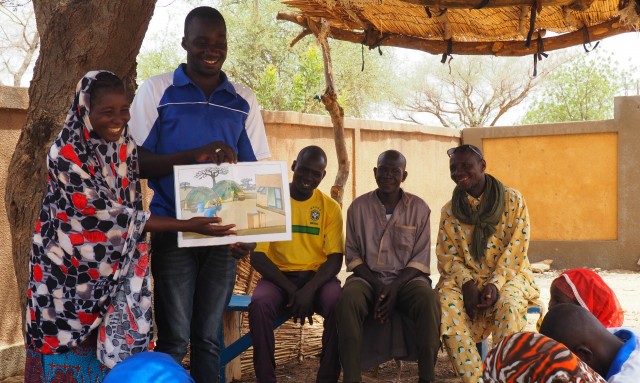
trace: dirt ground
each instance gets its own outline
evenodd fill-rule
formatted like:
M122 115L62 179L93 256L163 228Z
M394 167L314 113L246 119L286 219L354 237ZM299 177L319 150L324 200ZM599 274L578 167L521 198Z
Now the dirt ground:
M418 367L416 362L400 362L390 361L379 366L377 370L373 369L363 372L362 383L380 383L384 382L403 383L414 383L418 381ZM276 371L276 375L278 382L289 382L293 383L314 382L319 362L317 358L308 358L301 362L295 362L282 366L277 367ZM461 381L455 375L446 354L441 351L438 356L436 368L436 382L441 383L457 383ZM255 382L255 378L243 375L243 379L238 382L244 383Z
M616 293L625 312L624 327L640 328L640 282L640 273L625 271L603 271L599 273ZM402 383L417 382L418 378L417 362L403 362L399 364L394 361L390 361L378 367L377 371L374 369L363 372L363 383ZM308 358L301 362L293 362L278 367L276 373L279 382L313 382L318 368L318 358ZM436 369L437 382L446 383L456 383L461 382L454 374L446 353L440 352L438 358ZM540 289L543 302L549 302L549 287L551 283L558 275L560 271L551 271L535 275L537 283ZM22 376L15 376L1 380L0 383L22 383ZM526 330L534 331L537 315L530 317ZM239 382L243 383L254 382L256 378L246 375Z
M640 302L638 298L640 291L640 273L625 271L602 271L596 270L616 293L625 312L624 327L640 328ZM400 369L395 361L391 361L379 366L378 371L372 370L363 372L363 383L402 383L417 382L418 378L417 362L403 362ZM314 382L319 362L316 358L308 358L301 362L293 362L286 365L277 367L276 374L279 382ZM436 381L440 383L455 383L462 382L455 375L448 358L446 352L440 351L436 367ZM550 271L542 273L535 274L535 279L540 289L542 301L548 304L549 298L549 288L553 280L559 275L561 271ZM527 331L535 331L535 326L538 316L533 314L528 320ZM255 382L254 376L244 376L239 382L244 383Z

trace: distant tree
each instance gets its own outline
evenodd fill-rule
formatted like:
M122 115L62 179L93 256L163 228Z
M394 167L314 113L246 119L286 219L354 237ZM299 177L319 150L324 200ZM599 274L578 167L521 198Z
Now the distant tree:
M182 182L181 181L180 186L183 190L186 190L189 186L190 188L190 183L188 182Z
M613 118L613 110L614 96L627 93L629 89L635 87L638 81L637 68L632 67L624 69L613 59L611 54L605 51L601 52L595 51L581 55L552 74L542 87L541 91L520 122L524 124L570 121L600 120Z
M16 2L18 1L8 1L4 2L0 1L0 60L1 62L0 73L4 72L11 77L13 86L22 86L25 74L29 68L34 62L37 55L40 43L39 35L37 31L33 5L30 1Z
M138 60L137 72L138 82L140 83L144 80L152 76L175 70L179 64L186 61L183 52L175 48L167 43L155 49L142 52L138 55L137 62Z
M216 185L216 177L220 175L228 174L229 170L227 167L210 167L199 171L194 175L198 179L202 179L206 177L210 177L211 178L213 183L212 187Z
M493 126L510 110L524 101L530 93L548 74L557 64L548 60L539 63L537 77L532 76L533 66L530 58L485 57L473 56L455 56L445 65L431 59L423 65L417 65L419 72L408 75L406 86L410 94L396 103L398 110L395 114L397 119L420 123L420 114L425 113L436 118L442 126L455 128L480 127Z
M243 190L249 190L253 181L252 178L244 178L240 180L241 184Z

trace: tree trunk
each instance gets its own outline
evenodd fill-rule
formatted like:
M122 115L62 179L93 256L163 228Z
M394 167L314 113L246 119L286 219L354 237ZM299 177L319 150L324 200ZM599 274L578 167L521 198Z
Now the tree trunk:
M7 182L5 203L12 236L12 254L18 286L21 293L25 293L29 274L28 266L32 235L45 188L46 156L52 141L60 130L78 81L89 70L104 69L112 71L125 81L128 93L131 97L135 88L135 61L154 9L155 0L141 0L117 2L98 0L34 0L37 27L41 41L40 53L35 65L33 78L29 90L29 106L27 117L10 164L12 176ZM24 315L26 294L23 294L22 309Z

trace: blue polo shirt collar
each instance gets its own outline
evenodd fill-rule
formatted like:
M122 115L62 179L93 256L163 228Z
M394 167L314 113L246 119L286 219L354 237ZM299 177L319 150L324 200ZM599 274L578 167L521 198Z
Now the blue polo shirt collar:
M185 86L191 84L197 87L197 85L187 76L185 72L186 64L182 63L174 72L173 81L173 85L177 87ZM233 86L229 81L227 75L221 70L221 76L222 82L214 92L215 93L219 91L224 90L228 92L234 96L237 96L236 90Z
M636 335L631 331L622 329L612 333L618 338L625 342L619 350L610 367L605 379L608 381L611 377L617 374L621 371L623 364L627 361L631 354L636 348Z

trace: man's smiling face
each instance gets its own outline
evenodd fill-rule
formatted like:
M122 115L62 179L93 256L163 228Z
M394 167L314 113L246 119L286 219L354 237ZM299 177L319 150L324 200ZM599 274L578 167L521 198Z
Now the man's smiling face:
M224 62L227 55L227 48L226 27L223 22L214 22L210 20L201 18L194 18L187 27L187 32L183 38L182 45L187 53L187 68L189 72L199 76L210 76L215 77L219 76Z
M294 161L292 166L293 176L291 186L292 184L292 193L296 196L293 198L304 200L310 197L323 179L326 173L326 162L318 158L311 158L309 159L304 157L300 160Z
M480 196L482 194L484 187L484 176L486 165L485 161L472 151L457 151L450 158L450 175L452 179L460 189L476 197Z

